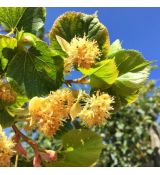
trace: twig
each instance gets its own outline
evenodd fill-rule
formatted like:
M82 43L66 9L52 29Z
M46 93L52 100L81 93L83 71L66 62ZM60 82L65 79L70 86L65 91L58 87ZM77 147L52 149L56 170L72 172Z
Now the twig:
M64 81L68 84L74 83L85 84L89 84L90 82L91 81L87 79L86 76L76 79L70 80L66 80Z
M16 135L16 136L20 138L20 137L31 146L35 153L35 155L33 161L33 165L36 166L41 166L41 158L38 145L36 142L26 136L17 128L15 124L13 124L12 127Z
M9 36L13 34L14 34L15 29L13 28L10 32L5 35L5 36Z
M25 122L26 121L27 122L31 120L31 117L27 117L19 116L20 117L16 117L15 122Z
M18 137L20 137L32 147L35 153L39 152L38 144L34 141L26 136L22 133L21 132L14 123L12 126L12 127L15 133Z

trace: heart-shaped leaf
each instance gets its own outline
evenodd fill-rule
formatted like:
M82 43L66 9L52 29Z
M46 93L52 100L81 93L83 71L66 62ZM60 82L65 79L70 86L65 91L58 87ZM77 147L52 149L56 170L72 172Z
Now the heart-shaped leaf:
M109 57L110 59L114 58L118 69L119 71L119 75L121 75L128 72L135 72L143 70L146 66L150 65L150 62L146 61L142 55L138 52L134 50L126 50L122 49L124 50L120 50L116 52L110 56Z
M52 51L49 48L47 44L41 41L36 41L36 46L32 47L27 50L18 50L16 54L9 63L7 71L7 75L12 78L18 83L21 85L24 85L28 97L39 96L44 95L50 92L50 91L58 88L55 82L56 80L56 69L54 61L52 57L53 55Z
M72 130L65 134L62 138L62 140L64 148L63 156L56 161L51 163L48 165L46 166L51 166L70 167L72 166L77 167L81 167L92 166L92 164L96 162L99 157L100 154L103 147L102 142L102 138L95 133L89 130L83 129L75 129L77 130Z

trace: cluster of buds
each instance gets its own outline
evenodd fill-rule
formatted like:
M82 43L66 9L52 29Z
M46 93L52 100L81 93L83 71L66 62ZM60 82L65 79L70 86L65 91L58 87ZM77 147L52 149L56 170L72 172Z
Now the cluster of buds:
M16 100L17 95L15 91L14 91L9 83L0 82L0 101L1 101L6 104L11 104L15 102Z
M62 89L51 93L48 97L44 98L35 97L32 99L31 100L29 104L29 110L31 117L30 127L31 126L37 126L39 130L48 136L51 136L55 134L62 124L64 119L68 118L71 106L72 106L74 102L74 98L72 92L67 89Z
M65 59L64 70L65 72L69 72L70 68L71 70L72 65L76 65L75 66L84 68L88 69L95 63L96 59L97 58L101 55L100 51L98 47L97 41L93 40L89 40L84 34L84 37L82 38L78 37L74 37L71 41L69 45L68 44L67 49L66 51L68 55L68 58Z
M14 143L9 139L7 137L4 133L0 124L0 167L6 167L10 166L10 160L13 154L13 151Z

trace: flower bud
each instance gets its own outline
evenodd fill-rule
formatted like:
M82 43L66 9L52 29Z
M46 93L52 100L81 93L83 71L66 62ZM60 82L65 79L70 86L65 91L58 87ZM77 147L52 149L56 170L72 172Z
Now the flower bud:
M0 101L5 104L9 105L14 103L16 100L17 95L15 91L14 91L9 83L0 83Z
M50 161L55 161L57 158L57 153L55 151L51 150L45 150L44 152L40 152L40 155L42 159L49 162Z
M38 39L36 36L30 33L27 33L23 32L25 33L20 33L20 36L18 41L18 45L21 46L33 46L37 43L36 42Z

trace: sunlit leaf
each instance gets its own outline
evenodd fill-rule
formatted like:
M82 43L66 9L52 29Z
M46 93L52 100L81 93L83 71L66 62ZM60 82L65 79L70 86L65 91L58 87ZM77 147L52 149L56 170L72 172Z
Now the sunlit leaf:
M146 68L141 71L137 72L129 72L118 77L114 84L113 85L108 91L110 92L110 94L114 96L115 100L115 110L119 108L120 106L124 105L129 104L135 101L139 95L139 93L149 75L149 68Z
M3 55L4 49L8 48L9 49L14 49L17 45L17 40L15 38L11 38L6 36L2 36L1 34L0 39L0 66L2 69L3 71L6 67L8 62L7 58L5 58L4 53Z
M100 62L96 64L95 68L91 68L87 70L88 69L78 69L84 74L90 76L90 80L91 86L93 89L97 89L101 88L106 89L111 85L114 83L118 76L118 72L114 59L109 59Z
M138 52L134 50L121 50L119 51L118 51L111 55L109 58L114 58L118 69L119 71L119 75L121 75L128 72L135 72L143 70L146 66L150 65L150 62L146 61L142 55Z

